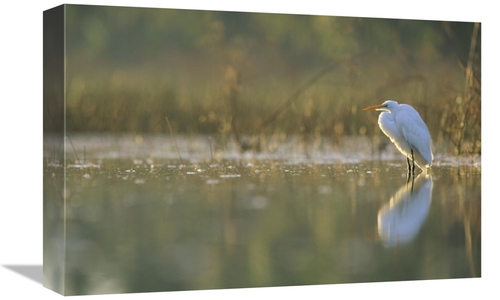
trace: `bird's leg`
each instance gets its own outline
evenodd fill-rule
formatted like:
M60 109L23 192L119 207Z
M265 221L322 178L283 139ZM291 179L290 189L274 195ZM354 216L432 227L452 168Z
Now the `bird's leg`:
M414 182L414 178L416 177L412 176L411 179L412 179L411 188L411 193L413 193Z
M407 183L409 182L411 175L411 166L409 157L407 157L407 164L408 168L407 179Z
M414 160L413 149L411 149L412 159L412 174L414 177L415 170L414 172L415 168L415 164Z

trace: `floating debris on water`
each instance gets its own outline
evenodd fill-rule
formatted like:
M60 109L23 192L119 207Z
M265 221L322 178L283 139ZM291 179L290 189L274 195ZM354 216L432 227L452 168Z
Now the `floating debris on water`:
M239 174L224 174L219 176L222 178L237 178L242 176Z
M303 150L297 146L302 144L302 136L287 135L280 143L278 147L264 148L257 152L248 151L241 154L238 143L227 143L223 150L217 151L217 155L207 148L207 136L201 135L196 136L176 134L176 142L178 147L165 147L165 145L173 145L173 139L170 134L158 135L141 135L142 143L136 143L136 135L123 134L119 136L112 134L74 134L71 139L73 147L68 147L67 152L71 156L78 154L75 149L86 149L80 154L86 158L90 158L98 162L90 164L88 159L70 161L72 164L63 163L54 153L54 149L44 149L44 156L48 167L65 167L83 169L81 168L95 167L100 168L103 160L112 159L129 160L134 166L157 165L158 160L164 159L169 161L167 168L180 169L192 167L191 163L204 162L209 162L208 168L224 167L229 169L241 167L227 166L220 162L236 161L243 166L251 168L256 166L261 162L270 161L287 165L321 165L356 164L367 161L387 161L389 166L398 167L405 166L403 157L396 151L384 151L380 153L374 153L371 140L366 137L347 137L333 144L326 142L315 151ZM434 166L468 166L481 167L481 156L477 154L457 157L440 153L435 153ZM178 164L173 160L179 160L177 150L183 150L183 162ZM326 137L322 141L329 141ZM308 146L303 149L312 149Z

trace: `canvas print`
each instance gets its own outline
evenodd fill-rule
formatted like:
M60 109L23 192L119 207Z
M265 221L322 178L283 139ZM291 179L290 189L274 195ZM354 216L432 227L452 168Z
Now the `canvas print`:
M472 22L389 19L290 14L75 5L62 5L44 12L43 168L44 210L44 286L64 295L79 295L378 282L481 277L481 24Z

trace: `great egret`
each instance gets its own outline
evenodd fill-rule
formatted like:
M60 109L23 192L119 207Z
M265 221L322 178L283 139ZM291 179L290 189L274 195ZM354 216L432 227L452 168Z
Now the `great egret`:
M431 167L433 158L432 147L432 143L429 130L417 111L412 106L405 104L398 104L396 101L388 100L382 104L367 107L362 110L373 110L382 111L378 120L378 124L385 135L389 137L402 154L406 156L407 160L409 174L414 175L415 164L424 171Z
M383 242L384 246L391 247L401 244L405 244L413 240L418 234L429 212L431 206L433 185L432 177L428 174L420 173L412 183L411 187L407 185L403 185L390 199L387 203L380 208L377 217L378 232L379 236Z

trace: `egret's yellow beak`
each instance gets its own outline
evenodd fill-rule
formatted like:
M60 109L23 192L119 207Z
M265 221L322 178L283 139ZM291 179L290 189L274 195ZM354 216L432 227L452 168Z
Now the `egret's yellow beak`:
M370 106L363 109L364 110L374 110L378 109L383 108L383 105L372 105L374 106Z

